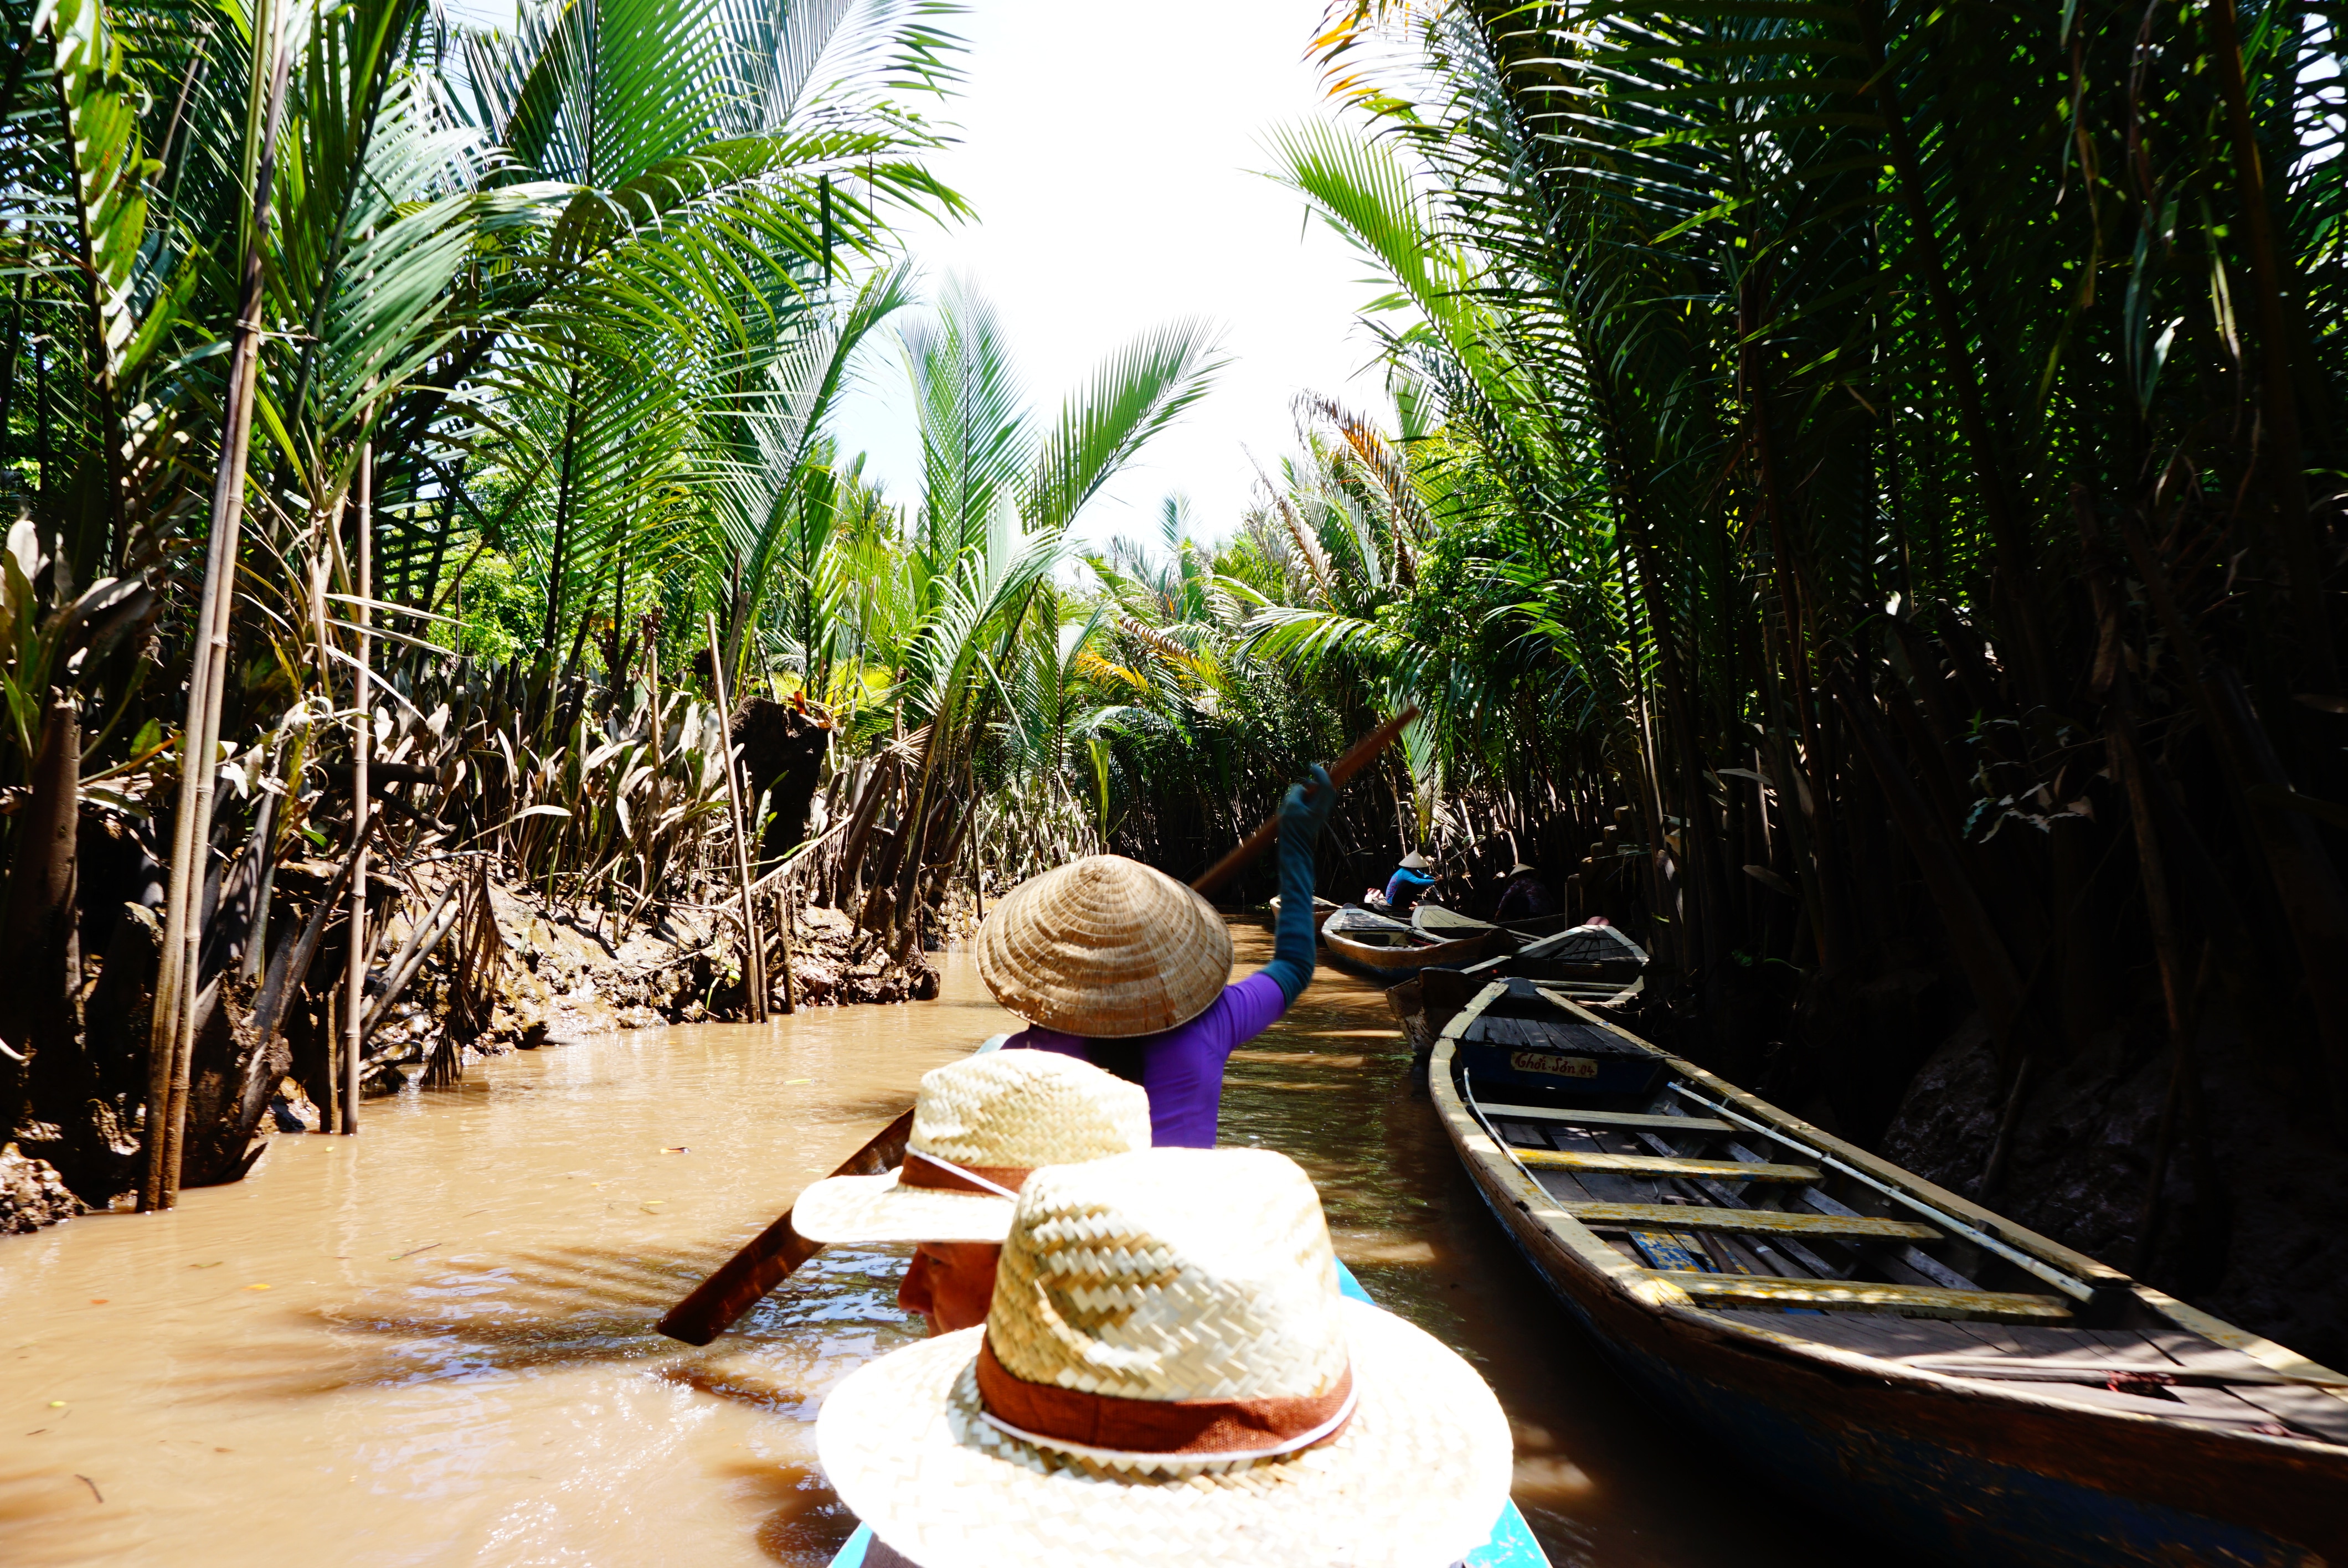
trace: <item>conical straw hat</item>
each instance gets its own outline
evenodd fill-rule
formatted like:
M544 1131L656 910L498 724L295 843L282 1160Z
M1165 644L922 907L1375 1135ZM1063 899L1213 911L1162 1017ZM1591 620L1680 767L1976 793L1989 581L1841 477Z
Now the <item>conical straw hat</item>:
M1267 1151L1161 1149L1036 1173L1020 1194L986 1326L932 1339L866 1365L830 1393L819 1417L819 1457L839 1497L890 1546L923 1568L1030 1568L1040 1563L1220 1568L1343 1564L1350 1568L1440 1568L1485 1541L1506 1501L1512 1463L1509 1426L1489 1389L1461 1358L1400 1317L1343 1297L1318 1195L1294 1162Z
M1429 868L1429 861L1421 854L1415 850L1406 854L1399 863L1402 867L1416 870L1426 870Z
M904 1165L882 1175L828 1177L802 1192L792 1209L792 1227L806 1240L820 1243L1002 1242L1009 1231L1015 1194L1038 1167L1076 1163L1150 1147L1151 1131L1147 1091L1082 1060L1045 1050L1017 1050L975 1056L933 1070L922 1078Z
M1164 874L1123 856L1086 856L1025 882L1004 897L978 932L976 957L979 975L1001 1006L1033 1023L1082 1038L1123 1038L1158 1033L1187 1021L1213 1003L1229 983L1232 949L1228 929L1205 899Z

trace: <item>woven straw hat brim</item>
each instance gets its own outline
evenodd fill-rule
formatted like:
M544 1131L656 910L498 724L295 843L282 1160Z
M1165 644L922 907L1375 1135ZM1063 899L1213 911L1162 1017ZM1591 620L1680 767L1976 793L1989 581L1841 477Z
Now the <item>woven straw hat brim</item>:
M1013 1200L983 1194L902 1186L894 1172L880 1175L829 1177L801 1193L792 1210L792 1228L804 1239L827 1245L850 1244L973 1242L1001 1244L1009 1234L1014 1206Z
M1344 1432L1323 1447L1221 1471L1138 1476L1093 1465L1011 1437L980 1419L973 1364L983 1329L969 1328L888 1355L853 1373L826 1399L817 1427L819 1460L841 1500L889 1544L923 1568L1034 1568L1035 1563L1083 1563L1095 1568L1436 1568L1457 1561L1487 1538L1507 1499L1513 1454L1508 1423L1488 1388L1464 1360L1418 1327L1371 1306L1343 1302L1358 1405Z
M1229 929L1204 897L1163 874L1117 856L1085 857L1030 879L1006 895L981 927L974 947L980 978L1002 1007L1035 1025L1086 1039L1129 1038L1169 1030L1200 1015L1220 996L1229 982L1233 952Z

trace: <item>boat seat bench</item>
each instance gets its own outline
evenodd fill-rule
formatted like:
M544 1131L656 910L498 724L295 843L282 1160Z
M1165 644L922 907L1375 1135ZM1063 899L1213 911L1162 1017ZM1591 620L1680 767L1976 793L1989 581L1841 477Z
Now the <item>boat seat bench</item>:
M1869 1282L1649 1270L1646 1276L1673 1284L1703 1305L1746 1305L2011 1322L2060 1323L2071 1319L2071 1307L2058 1297L2028 1294L1977 1291Z
M1591 1228L1613 1226L1727 1232L1732 1234L1789 1235L1813 1239L1879 1241L1893 1240L1931 1242L1942 1239L1940 1232L1921 1223L1868 1216L1846 1216L1763 1209L1736 1209L1690 1204L1592 1202L1565 1202L1559 1205Z
M1630 1112L1555 1109L1480 1102L1478 1106L1488 1119L1556 1122L1572 1126L1630 1129L1684 1133L1731 1134L1741 1131L1730 1123L1714 1118Z
M1510 1153L1527 1167L1635 1175L1684 1176L1733 1182L1812 1185L1821 1181L1822 1172L1811 1166L1613 1153L1593 1151L1559 1151L1513 1148Z

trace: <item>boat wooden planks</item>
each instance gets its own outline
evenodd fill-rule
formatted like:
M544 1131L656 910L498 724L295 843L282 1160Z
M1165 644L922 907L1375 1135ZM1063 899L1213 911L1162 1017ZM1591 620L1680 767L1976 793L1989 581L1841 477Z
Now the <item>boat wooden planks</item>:
M1483 979L1489 969L1451 977L1459 1011L1429 1031L1426 1081L1443 1126L1489 1210L1546 1282L1635 1380L1702 1424L1693 1440L1749 1454L1778 1484L1908 1542L1913 1555L2037 1568L2162 1568L2179 1563L2348 1563L2348 1378L2181 1303L1803 1122L1663 1051L1667 1078L1644 1095L1555 1081L1519 1094L1492 1059L1508 1049L1462 1039L1483 1011L1526 1014L1516 977ZM1744 1207L1736 1187L1768 1170L1767 1158L1811 1182L1785 1209ZM1564 1021L1603 1024L1562 996L1548 995ZM1745 1156L1734 1162L1644 1158L1678 1150Z
M1569 1125L1682 1133L1731 1134L1742 1131L1725 1122L1706 1117L1534 1107L1479 1101L1479 1107L1489 1118L1558 1122Z
M2013 1323L2061 1323L2071 1319L2070 1307L2058 1297L2031 1294L1963 1290L1861 1281L1650 1271L1704 1305L1769 1306Z
M1931 1242L1942 1239L1941 1233L1924 1224L1869 1216L1847 1216L1764 1209L1737 1209L1696 1205L1604 1202L1560 1203L1560 1207L1589 1226L1661 1227L1675 1230L1704 1230L1747 1235L1787 1235L1814 1239L1864 1241L1892 1240Z
M1821 1172L1815 1167L1757 1162L1717 1161L1662 1156L1620 1154L1589 1151L1554 1151L1524 1149L1512 1151L1527 1167L1643 1176L1674 1176L1733 1182L1809 1185L1821 1180Z

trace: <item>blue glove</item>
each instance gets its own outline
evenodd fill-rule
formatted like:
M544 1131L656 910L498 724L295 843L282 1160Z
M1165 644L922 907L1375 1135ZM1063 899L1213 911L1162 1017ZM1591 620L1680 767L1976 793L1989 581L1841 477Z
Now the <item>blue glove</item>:
M1320 832L1334 811L1337 789L1323 766L1313 768L1313 791L1308 800L1304 785L1291 786L1280 806L1280 912L1275 927L1274 958L1261 972L1272 975L1292 1006L1310 982L1316 962L1313 899L1316 883L1315 849Z
M1316 764L1312 770L1312 793L1308 799L1306 784L1292 785L1283 797L1279 812L1283 862L1288 845L1296 841L1310 848L1334 811L1337 790L1324 766Z

